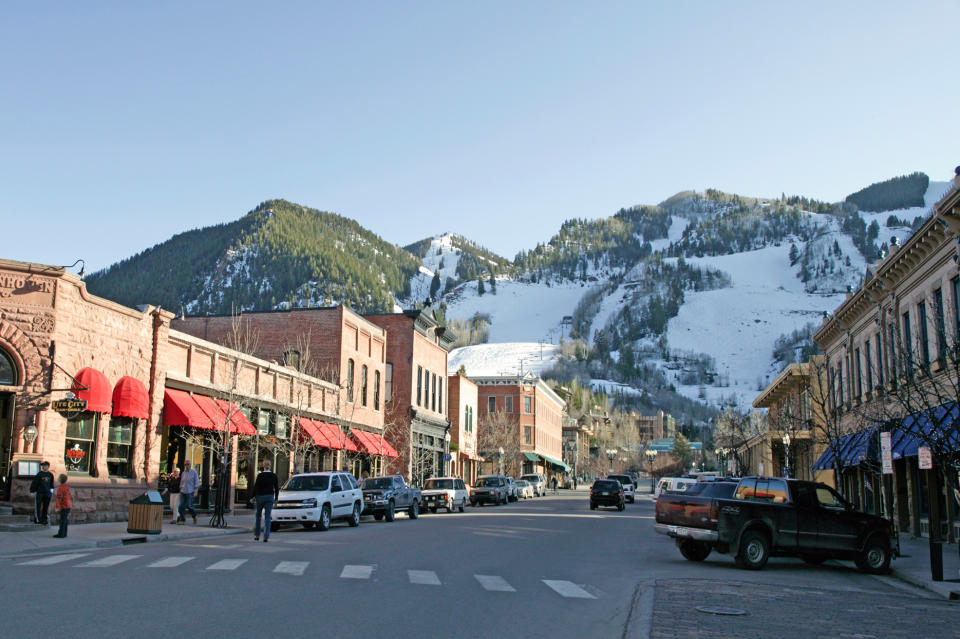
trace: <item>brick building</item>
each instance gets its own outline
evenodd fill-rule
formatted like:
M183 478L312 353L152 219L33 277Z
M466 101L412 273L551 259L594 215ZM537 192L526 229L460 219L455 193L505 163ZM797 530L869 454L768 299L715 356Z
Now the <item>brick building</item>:
M387 396L385 431L400 455L394 464L393 471L403 474L416 484L422 484L424 478L446 474L450 424L447 399L447 357L456 338L443 327L439 326L429 311L411 310L393 314L365 315L366 319L383 328L387 334L387 348L386 361L390 387Z
M478 473L478 466L481 459L477 447L477 431L476 420L478 400L478 386L464 375L458 374L448 376L448 387L449 391L448 408L451 425L451 438L450 447L453 458L452 474L461 477L469 485L474 484Z
M392 454L393 449L389 441L382 442L387 400L385 396L388 374L386 360L386 331L343 305L334 307L247 313L241 314L238 332L232 316L211 316L173 319L172 327L208 341L229 345L238 333L250 337L249 351L256 356L328 381L340 388L334 405L327 408L332 423L341 432L332 434L340 439L353 434L358 450L344 449L321 456L316 463L321 469L340 468L352 470L356 476L379 474L383 458Z
M306 420L314 433L332 419L341 390L337 385L170 329L172 314L147 305L134 310L89 294L82 279L58 266L0 260L0 473L3 495L18 513L31 513L34 499L27 489L42 460L50 461L52 473L70 475L74 495L72 519L78 522L124 520L129 499L157 486L169 465L191 459L201 473L201 508L211 503L221 471L215 443L230 453L228 508L242 493L258 459L300 451L301 459L322 450L357 448L356 442L317 437L301 447L291 446L289 423Z
M509 436L500 441L492 441L480 433L480 453L487 462L485 470L490 473L499 470L499 449L504 448L506 458L503 471L509 474L569 472L570 468L563 460L563 415L566 404L542 379L530 374L523 377L511 376L487 376L470 378L478 387L479 428L495 433L500 421L510 426Z

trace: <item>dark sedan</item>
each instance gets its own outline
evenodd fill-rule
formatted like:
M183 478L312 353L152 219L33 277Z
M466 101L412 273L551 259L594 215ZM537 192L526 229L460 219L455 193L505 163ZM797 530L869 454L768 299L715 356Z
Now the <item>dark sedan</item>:
M597 479L592 485L590 491L590 510L596 510L598 506L615 507L620 511L625 510L624 494L623 487L619 481L607 479Z

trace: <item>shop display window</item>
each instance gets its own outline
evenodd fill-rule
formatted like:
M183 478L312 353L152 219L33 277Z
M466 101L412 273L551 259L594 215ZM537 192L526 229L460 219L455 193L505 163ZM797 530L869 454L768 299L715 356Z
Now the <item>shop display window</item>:
M133 437L135 422L133 418L116 417L111 420L108 428L107 447L107 461L108 475L116 477L130 477L132 468Z
M97 413L85 412L72 419L68 420L66 431L64 461L68 472L91 474L93 463L98 417Z

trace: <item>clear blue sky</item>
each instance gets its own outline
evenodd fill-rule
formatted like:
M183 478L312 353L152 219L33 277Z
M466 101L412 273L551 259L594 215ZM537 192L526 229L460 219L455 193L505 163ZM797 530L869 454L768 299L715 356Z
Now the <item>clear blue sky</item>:
M85 259L88 271L106 266L189 229L237 219L265 199L282 198L349 217L400 246L443 231L456 231L508 257L548 239L566 218L606 216L627 205L659 202L680 190L714 188L749 195L799 194L833 202L873 182L917 170L946 181L960 162L957 33L959 2L451 2L8 2L0 6L0 213L4 258L61 265Z

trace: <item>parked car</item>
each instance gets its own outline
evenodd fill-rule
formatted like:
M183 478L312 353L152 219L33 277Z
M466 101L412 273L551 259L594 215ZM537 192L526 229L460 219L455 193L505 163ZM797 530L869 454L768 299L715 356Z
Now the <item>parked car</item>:
M422 491L423 503L424 507L429 509L431 513L436 513L439 508L445 508L449 514L455 508L464 513L464 508L469 500L469 493L462 479L451 477L429 478L425 481Z
M407 485L403 477L398 475L367 478L363 480L362 488L365 507L362 514L372 514L377 521L384 519L389 522L394 521L395 513L406 511L409 519L416 519L419 514L419 509L422 498L420 489Z
M477 478L477 482L470 496L470 502L472 506L477 506L486 503L491 503L496 505L508 503L507 484L506 477L502 475L483 475Z
M712 549L701 542L711 540L716 530L716 513L711 512L716 499L727 499L732 497L739 481L735 479L731 481L702 481L690 486L683 492L665 492L657 499L655 508L656 530L674 537L675 543L683 556L692 561L703 561ZM672 536L671 529L681 534ZM688 532L680 531L681 528L687 528Z
M680 516L680 510L669 506L669 495L657 501L655 531L681 540L681 551L688 560L701 561L713 550L734 555L737 566L759 571L771 556L796 556L809 563L818 564L828 559L853 559L861 571L876 574L886 573L896 546L896 532L891 522L878 516L857 511L828 485L808 481L762 477L747 477L740 480L731 499L713 498L708 510L701 504L700 515L692 520Z
M272 514L271 530L276 530L282 526L299 524L308 529L315 527L326 531L334 520L345 520L353 527L359 525L360 515L364 508L363 494L358 485L356 480L350 473L338 471L330 472L304 473L291 476L281 489Z
M541 474L525 474L521 476L521 478L531 483L534 488L535 496L542 496L546 494L547 486L545 477Z
M521 479L516 481L519 497L523 499L533 498L535 495L533 487L528 481Z
M590 509L595 510L600 506L611 507L615 507L620 511L625 510L623 485L619 481L612 479L596 479L590 489Z
M507 483L507 487L508 501L515 502L519 500L519 491L516 485L516 481L512 476L507 476L506 479Z
M627 502L631 503L635 503L635 481L629 474L610 474L607 478L619 481L623 487L624 497Z
M659 498L663 491L681 492L689 486L697 483L696 478L676 477L663 477L659 479L655 488L655 498Z

